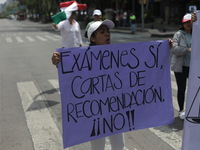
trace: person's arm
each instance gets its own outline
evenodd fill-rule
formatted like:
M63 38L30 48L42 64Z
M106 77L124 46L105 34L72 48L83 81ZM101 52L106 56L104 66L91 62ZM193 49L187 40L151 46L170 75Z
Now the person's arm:
M59 22L58 24L52 23L52 28L57 31L63 30L64 26L64 24L66 20Z
M171 49L173 55L175 55L180 56L185 55L186 51L187 52L192 50L185 45L187 44L184 44L184 38L182 34L183 33L177 32L176 32L173 38L173 42L172 46L173 45Z

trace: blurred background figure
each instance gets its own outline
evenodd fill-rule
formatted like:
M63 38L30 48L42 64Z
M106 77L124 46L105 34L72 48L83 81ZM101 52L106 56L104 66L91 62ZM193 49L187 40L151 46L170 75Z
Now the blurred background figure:
M79 23L74 19L76 13L74 10L71 14L71 16L67 19L58 23L58 24L53 23L52 26L54 30L59 31L60 31L61 37L62 37L62 41L61 46L64 47L68 48L71 47L77 47L82 46L82 39L80 27Z
M135 33L137 28L136 23L136 16L132 13L130 16L130 23L131 33L135 34L133 33Z
M101 10L97 9L96 8L93 12L93 15L92 16L94 20L88 23L85 29L85 32L84 37L87 38L88 38L87 33L88 28L89 30L90 25L96 21L101 21L102 19L102 14Z

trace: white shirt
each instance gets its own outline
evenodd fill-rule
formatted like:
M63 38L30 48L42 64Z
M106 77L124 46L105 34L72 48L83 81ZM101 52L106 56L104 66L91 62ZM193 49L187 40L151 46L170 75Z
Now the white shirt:
M80 27L77 21L74 20L74 24L72 26L69 21L70 20L65 20L58 23L60 24L57 25L58 29L56 30L60 31L62 39L62 47L67 47L65 48L74 47L78 47L83 44L81 34Z

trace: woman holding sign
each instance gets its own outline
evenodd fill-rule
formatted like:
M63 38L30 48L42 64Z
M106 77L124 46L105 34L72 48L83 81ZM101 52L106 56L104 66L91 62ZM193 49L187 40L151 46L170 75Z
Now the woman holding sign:
M90 41L90 46L97 45L101 45L110 44L110 33L109 29L115 28L113 27L115 26L114 23L110 20L106 20L102 21L97 21L90 25L90 26L87 33L89 41ZM122 133L110 136L109 137L109 138L111 146L111 150L127 150L127 149L124 145L124 138ZM105 148L105 138L101 138L96 140L91 141L91 150L104 150ZM55 65L57 65L60 60L60 55L58 52L54 52L52 58L52 63Z
M185 14L182 20L182 25L179 31L178 31L174 34L173 41L173 46L171 50L172 52L171 66L171 70L174 71L175 76L178 89L177 94L178 103L179 107L179 115L180 119L184 119L185 118L184 105L185 99L185 95L187 79L189 75L190 58L191 50L192 29L191 16L191 14Z
M95 45L99 45L110 44L110 33L109 29L111 29L114 27L114 23L112 21L108 20L103 20L105 21L97 21L90 25L89 29L88 30L88 38L90 42L90 46ZM127 148L124 148L124 143L123 134L117 134L115 135L109 137L109 138L111 145L111 149L114 150L122 150ZM105 144L105 138L102 138L97 140L91 141L91 149L94 150L104 150Z

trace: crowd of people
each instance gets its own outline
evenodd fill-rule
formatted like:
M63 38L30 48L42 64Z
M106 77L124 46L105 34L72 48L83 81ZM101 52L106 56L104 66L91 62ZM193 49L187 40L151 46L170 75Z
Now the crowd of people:
M169 39L170 46L172 55L171 64L171 69L174 73L178 89L177 93L177 97L179 108L179 115L180 119L184 119L185 115L184 106L185 98L185 94L188 76L189 76L190 58L191 49L192 29L192 22L197 19L195 13L191 14L187 14L183 16L181 29L174 34L173 39ZM108 31L116 26L111 20L107 19L102 22L102 12L99 10L94 10L93 15L92 14L94 20L88 24L85 30L85 36L90 42L89 46L97 45L101 45L110 44L111 39L110 38L110 31ZM54 29L61 32L62 42L62 47L78 47L82 45L82 38L80 32L80 27L78 23L74 18L74 14L73 12L70 18L57 24L52 25ZM111 145L111 150L123 150L127 149L125 146L124 141L123 134L117 134L109 137ZM104 150L105 144L105 137L97 140L91 141L91 150ZM52 56L52 64L57 65L60 61L60 55L58 52L54 52ZM133 13L131 16L132 24L134 24L136 18ZM133 28L132 32L136 32Z

